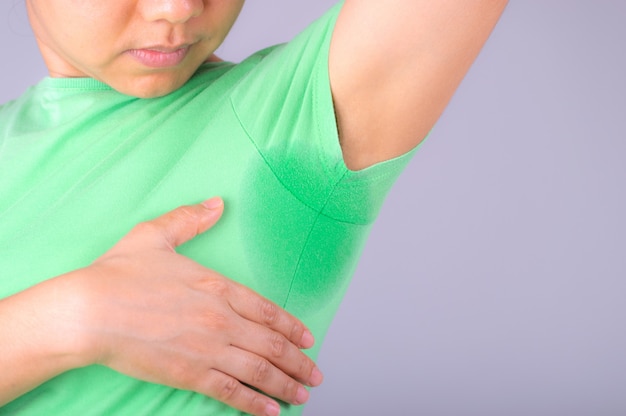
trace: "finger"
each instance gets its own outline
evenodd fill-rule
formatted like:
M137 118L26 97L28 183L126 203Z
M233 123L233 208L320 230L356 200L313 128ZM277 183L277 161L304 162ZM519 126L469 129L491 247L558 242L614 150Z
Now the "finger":
M250 386L261 391L270 396L295 405L300 405L305 403L309 398L309 393L303 385L287 375L267 360L255 354L231 346L229 354L225 354L219 365L216 369L221 371Z
M233 310L243 317L247 319L265 326L278 332L284 336L294 344L301 348L311 348L315 342L313 335L302 322L274 303L260 296L248 288L242 285L235 285L235 295L228 298L229 303Z
M196 236L206 231L214 225L219 219L223 211L223 202L220 197L215 197L200 204L181 206L158 217L150 221L140 224L132 232L149 234L152 239L155 233L162 238L161 240L166 247L172 249L192 239Z
M267 361L280 372L285 383L289 380L294 380L312 386L318 386L322 381L322 375L314 362L297 347L280 333L250 321L248 325L241 333L241 338L235 338L231 343L233 346L243 350L247 353ZM253 367L257 370L262 369L261 367ZM284 400L284 396L276 396ZM260 379L260 377L255 377L255 379Z
M244 385L236 379L228 375L217 370L211 369L207 373L203 384L197 392L204 394L241 411L257 416L278 416L280 412L280 407L275 401L264 395Z

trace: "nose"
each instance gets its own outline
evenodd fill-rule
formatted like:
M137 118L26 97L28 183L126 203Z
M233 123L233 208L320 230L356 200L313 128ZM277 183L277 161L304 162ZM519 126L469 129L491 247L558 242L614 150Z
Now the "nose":
M140 11L145 20L150 21L155 21L164 20L174 24L183 23L194 17L200 16L204 9L204 0L140 0L139 5Z

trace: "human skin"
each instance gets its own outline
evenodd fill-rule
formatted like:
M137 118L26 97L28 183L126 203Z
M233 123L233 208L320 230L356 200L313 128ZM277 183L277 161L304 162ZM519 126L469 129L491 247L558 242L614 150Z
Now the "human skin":
M435 2L424 0L346 0L336 23L329 53L329 73L344 161L350 169L357 170L400 155L415 147L433 127L484 44L506 6L507 0L443 0ZM93 77L126 94L147 98L164 95L182 86L223 41L242 8L244 0L112 0L107 2L63 0L27 0L30 22L51 77Z
M298 349L312 345L312 337L295 318L250 292L223 278L172 252L181 231L188 239L196 235L185 228L205 230L210 223L201 212L191 215L186 211L156 221L161 232L154 232L154 225L140 226L92 266L63 275L0 302L0 340L11 334L18 342L5 346L0 362L16 378L0 380L0 402L6 402L59 373L78 366L101 363L136 377L206 394L239 409L257 415L276 415L279 409L275 401L246 387L243 382L291 403L303 403L309 397L302 384L319 385L322 376L313 364ZM485 42L505 6L506 0L386 0L346 0L331 40L329 72L344 161L350 169L360 169L401 154L418 144L432 127ZM182 86L222 42L243 4L243 0L84 0L26 0L31 23L46 64L52 77L93 77L126 94L147 98L162 96ZM170 322L170 328L188 328L187 335L202 327L201 342L229 368L217 368L218 363L206 363L213 371L198 373L197 357L185 361L187 343L178 342L180 360L169 367L158 366L161 360L144 360L166 354L158 345L141 341L172 339L162 332L160 317L167 315L169 305L186 301L184 286L203 288L197 291L211 297L215 323L195 326L197 311ZM121 307L111 316L104 316L105 305L130 305L147 301L146 279L156 276L168 294L181 296L176 301L151 303L152 318L143 316L141 327L130 325L140 313L131 307ZM220 304L237 293L271 315ZM125 278L113 280L123 286L102 287L97 276L104 272ZM257 328L242 342L243 324ZM171 277L180 275L180 270L188 271L193 283ZM50 313L38 314L33 305L45 305ZM132 293L132 301L118 302L123 293ZM232 341L245 353L224 347ZM35 316L41 319L12 320L20 316ZM157 261L168 251L168 262ZM70 336L59 337L60 329ZM139 340L130 335L140 332Z
M274 304L246 288L176 253L175 247L205 231L217 222L223 210L223 203L218 197L201 204L181 207L151 221L140 224L90 266L54 278L0 301L0 366L4 369L0 382L0 405L7 402L55 376L70 369L96 364L104 365L136 378L205 394L253 415L277 415L279 405L272 399L244 386L242 382L259 389L272 396L294 404L303 404L309 397L302 385L316 386L322 382L322 375L311 360L299 350L313 346L314 338L301 322Z
M346 0L337 22L331 44L329 60L330 79L344 160L351 169L358 170L405 153L423 140L440 116L495 26L506 5L507 0Z
M207 60L222 42L235 21L245 0L137 0L133 1L123 0L77 2L73 0L27 0L27 8L30 21L46 65L52 77L91 77L99 80L126 94L144 98L162 96L182 86L193 74L203 62ZM185 55L181 61L174 64L158 67L147 66L141 61L142 57L159 61L176 60L178 54Z
M12 342L1 346L0 364L10 376L0 379L0 404L8 402L58 374L78 367L95 364L105 365L136 378L202 393L252 415L273 415L279 413L279 404L274 400L248 387L254 387L270 396L294 404L303 404L310 395L303 385L314 386L321 384L322 375L314 364L300 349L313 346L313 337L300 321L264 298L174 252L175 246L205 230L219 217L216 210L204 210L197 206L180 208L146 224L141 224L107 253L88 267L62 275L0 301L0 338ZM108 2L59 0L46 1L33 0L26 2L32 26L51 77L95 77L128 94L153 98L175 90L187 80L203 61L210 60L240 11L243 1L197 1L117 0ZM133 56L134 51L156 55L156 61L168 61L182 46L185 50L184 58L172 65L145 65ZM106 285L98 277L107 275Z

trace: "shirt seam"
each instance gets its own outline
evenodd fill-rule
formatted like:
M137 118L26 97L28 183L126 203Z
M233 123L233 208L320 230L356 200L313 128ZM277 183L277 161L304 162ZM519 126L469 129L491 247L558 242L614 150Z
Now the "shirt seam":
M339 185L347 173L347 170L335 184L332 191L329 194L322 208L311 225L305 241L300 252L289 286L285 299L282 305L283 308L286 308L286 306L289 301L295 282L296 282L300 266L306 249L310 240L311 236L319 221L321 216L327 217L323 212L338 185Z
M278 180L282 187L286 190L295 198L301 203L305 206L311 209L317 213L321 213L323 209L319 209L312 206L297 195L284 183L280 177L276 172L256 143L240 117L236 109L233 101L231 96L230 101L232 110L240 126L250 142L253 146L258 154L262 159L264 163L272 173L274 177ZM333 186L333 192L336 186L337 185ZM323 205L326 206L326 200ZM332 191L328 194L331 195ZM344 175L342 175L341 180Z

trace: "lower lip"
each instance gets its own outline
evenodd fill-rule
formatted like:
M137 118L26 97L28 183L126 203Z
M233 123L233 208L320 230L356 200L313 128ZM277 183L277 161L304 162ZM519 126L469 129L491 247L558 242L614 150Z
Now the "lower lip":
M188 47L169 52L164 52L148 49L137 49L129 50L128 53L137 61L146 66L154 68L164 68L176 66L182 62L186 56L190 48Z

